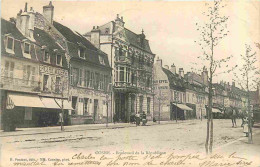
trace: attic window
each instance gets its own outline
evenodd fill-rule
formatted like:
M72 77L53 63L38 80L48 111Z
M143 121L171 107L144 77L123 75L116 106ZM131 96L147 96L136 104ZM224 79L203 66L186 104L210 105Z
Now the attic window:
M7 49L14 50L14 39L10 37L7 37Z
M50 60L50 56L49 52L45 50L44 55L44 62L48 62L49 64Z
M62 65L62 56L59 54L57 54L56 57L56 64L60 66Z
M24 43L24 53L29 54L30 54L30 44L28 43Z
M110 33L109 32L109 28L106 28L105 31L106 34Z
M105 62L103 57L99 55L99 60L100 64L105 65Z
M78 53L79 57L85 59L85 55L84 50L81 46L81 48L79 48Z

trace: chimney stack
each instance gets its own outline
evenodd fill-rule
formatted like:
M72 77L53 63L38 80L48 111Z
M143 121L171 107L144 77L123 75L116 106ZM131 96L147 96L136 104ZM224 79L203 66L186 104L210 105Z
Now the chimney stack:
M179 68L179 77L184 78L184 72L183 68Z
M174 62L171 66L171 67L170 71L174 74L176 74L176 65L175 67Z
M45 6L43 6L43 15L52 25L53 21L54 11L54 6L52 5L52 1L50 1L49 5Z
M162 67L162 58L161 60L158 56L157 59L158 60L156 60L158 65L161 67Z

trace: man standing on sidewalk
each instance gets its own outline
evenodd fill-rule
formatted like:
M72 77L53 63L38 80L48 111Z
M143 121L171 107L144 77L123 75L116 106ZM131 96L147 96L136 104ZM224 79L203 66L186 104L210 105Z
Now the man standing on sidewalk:
M232 116L231 114L232 123L232 127L237 127L236 122L236 113L235 109L233 109L231 110Z

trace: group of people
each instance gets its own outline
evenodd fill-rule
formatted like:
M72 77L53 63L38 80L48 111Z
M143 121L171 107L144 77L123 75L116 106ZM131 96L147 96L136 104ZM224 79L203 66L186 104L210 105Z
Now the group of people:
M247 137L249 133L249 125L248 127L249 123L248 114L249 114L247 111L246 113L242 113L241 116L242 122L241 127L243 127L243 131L246 135ZM231 112L232 127L237 127L236 122L237 114L235 110L233 108ZM254 123L253 119L251 123L253 126L253 121Z
M137 126L141 125L139 124L142 123L142 125L146 125L147 121L146 115L145 112L141 113L142 114L139 113L131 115L130 120L130 122L135 123L136 123L136 127Z

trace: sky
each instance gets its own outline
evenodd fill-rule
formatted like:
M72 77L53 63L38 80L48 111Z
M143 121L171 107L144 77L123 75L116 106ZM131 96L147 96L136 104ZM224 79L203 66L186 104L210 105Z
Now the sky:
M100 26L115 19L117 14L124 17L125 27L138 34L144 29L144 33L149 41L152 52L156 55L155 61L159 56L163 61L163 65L170 65L175 64L177 68L184 68L185 73L193 68L201 69L204 64L196 58L203 53L200 48L194 41L199 40L199 34L196 30L196 23L203 24L204 20L202 13L206 9L205 5L205 1L148 1L149 0L141 1L83 1L65 1L57 0L53 1L54 9L54 20L63 24L78 32L83 34L91 30L93 26ZM229 63L230 67L241 64L240 55L245 53L245 44L250 44L255 52L256 50L259 60L257 65L260 69L260 62L259 49L255 46L255 42L260 43L260 1L254 0L231 0L226 2L227 6L223 11L223 14L229 16L228 25L228 29L230 32L226 38L221 41L220 45L216 47L216 58L222 58L232 55L234 56ZM15 17L19 10L24 8L25 2L28 2L28 8L32 7L36 11L42 13L42 6L47 5L50 1L42 0L2 0L1 5L1 14L3 18L8 19L11 17ZM233 75L232 73L229 74L223 74L213 78L214 83L223 80L232 83ZM226 69L222 68L216 71L218 73ZM194 61L199 64L194 66Z

